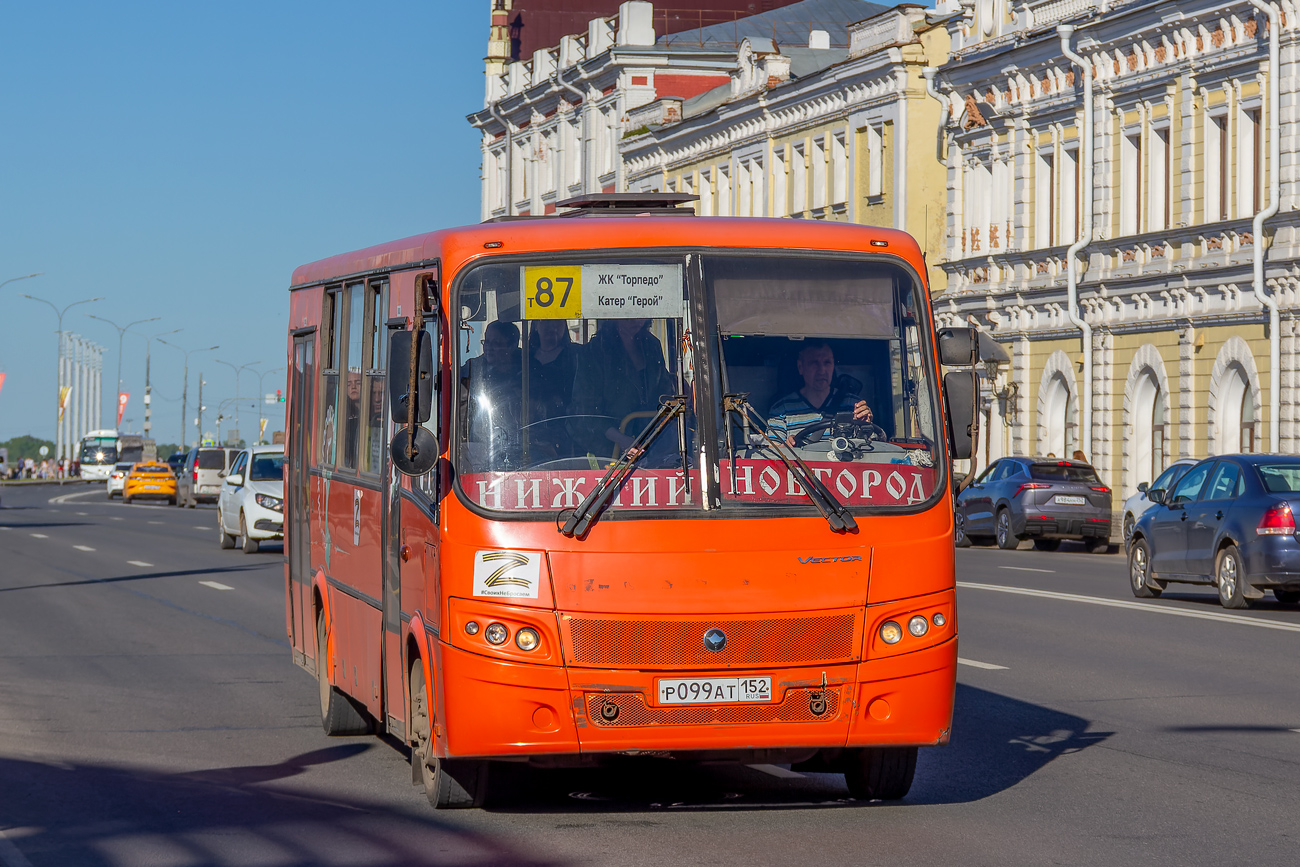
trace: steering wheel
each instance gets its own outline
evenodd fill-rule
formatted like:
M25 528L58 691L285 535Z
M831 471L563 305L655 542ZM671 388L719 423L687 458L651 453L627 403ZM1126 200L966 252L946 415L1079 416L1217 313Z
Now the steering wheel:
M818 420L809 424L796 433L793 438L795 447L803 447L811 442L814 434L820 438L827 430L832 429L836 422L834 418ZM884 429L874 423L855 419L852 423L854 437L866 440L867 442L887 440L888 436Z

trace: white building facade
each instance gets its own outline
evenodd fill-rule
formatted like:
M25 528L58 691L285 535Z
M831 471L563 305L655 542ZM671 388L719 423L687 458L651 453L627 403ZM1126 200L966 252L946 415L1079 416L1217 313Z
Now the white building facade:
M941 323L977 324L1009 349L1010 366L990 371L986 387L982 461L1013 453L1067 456L1080 449L1121 497L1177 459L1240 451L1296 452L1296 344L1300 281L1300 107L1296 100L1298 12L1293 2L1041 0L1037 2L945 0L931 16L952 34L951 57L934 75L933 97L945 107L946 236L938 263L948 275L948 292L937 303Z

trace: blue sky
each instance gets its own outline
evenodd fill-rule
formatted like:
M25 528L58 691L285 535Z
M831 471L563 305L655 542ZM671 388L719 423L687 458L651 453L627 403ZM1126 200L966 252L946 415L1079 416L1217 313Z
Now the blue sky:
M219 402L235 394L235 374L213 358L266 370L284 366L288 279L298 264L372 244L479 219L479 140L463 117L481 106L489 4L486 0L412 0L408 2L119 3L8 3L0 80L0 280L39 271L45 275L0 287L0 440L27 433L53 438L55 407L56 318L47 306L20 297L27 292L59 305L99 295L106 300L72 309L63 325L105 346L105 415L110 425L117 363L118 332L81 314L85 311L124 323L157 315L140 333L184 330L167 338L190 348L220 344L220 350L191 356L191 418L198 372L204 374L207 428ZM174 443L180 436L181 354L153 343L154 437ZM142 429L145 340L128 332L122 354L124 388L131 396L123 428ZM256 390L256 377L243 373L243 395ZM268 392L282 381L276 373L263 381Z

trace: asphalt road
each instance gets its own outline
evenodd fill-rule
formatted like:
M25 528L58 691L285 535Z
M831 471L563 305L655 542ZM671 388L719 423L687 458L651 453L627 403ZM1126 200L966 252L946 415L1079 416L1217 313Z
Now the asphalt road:
M375 738L326 738L320 730L314 681L291 663L284 635L282 551L270 545L257 555L218 550L214 511L107 503L100 488L4 488L0 520L0 867L87 865L371 865L885 864L1291 864L1297 862L1300 806L1300 610L1268 602L1246 612L1223 612L1209 589L1169 590L1161 600L1135 601L1127 590L1122 555L975 549L958 551L961 658L952 744L923 752L907 801L892 805L854 803L837 775L795 774L784 768L635 762L614 770L531 773L509 807L435 814L411 781L406 757L397 745Z

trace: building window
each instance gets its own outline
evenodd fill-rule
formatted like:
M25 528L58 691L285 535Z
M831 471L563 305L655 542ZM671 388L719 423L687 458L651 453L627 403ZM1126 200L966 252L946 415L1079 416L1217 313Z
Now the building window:
M1073 243L1077 236L1081 218L1081 187L1082 181L1078 146L1063 148L1060 152L1061 163L1059 174L1059 243Z
M1250 384L1245 370L1239 362L1232 362L1223 373L1218 391L1217 412L1215 438L1216 454L1227 454L1243 452L1253 452L1255 448L1255 409Z
M568 137L570 144L568 151L570 168L569 179L568 183L572 186L581 184L584 170L584 143L582 142L580 122L576 121L568 125Z
M735 210L736 216L750 216L752 204L751 197L750 170L748 161L738 160L736 167L736 189Z
M872 197L878 197L883 195L883 136L880 128L870 125L866 130L867 160L867 196Z
M700 181L698 209L697 213L701 216L710 216L713 212L713 193L712 178L709 171L702 171L700 175Z
M762 159L748 161L749 175L751 187L750 196L751 206L749 212L752 216L766 216L768 212L764 193L765 185L765 171Z
M845 203L847 198L847 161L846 132L835 133L831 138L832 203L837 204Z
M1140 131L1131 135L1124 135L1121 140L1120 183L1120 235L1136 234L1141 231L1141 218L1143 207L1142 144Z
M788 174L784 146L774 149L772 157L771 183L770 187L772 202L771 213L775 216L785 216L789 214L788 199Z
M807 210L807 159L805 151L805 147L802 143L793 147L791 155L791 171L792 175L791 194L791 213L801 215Z
M721 166L718 170L718 194L717 215L722 216L733 216L731 200L731 188L729 167Z
M555 169L556 155L556 146L554 133L550 132L543 134L540 154L542 159L541 174L541 186L544 193L552 192L556 189L557 177Z
M1056 196L1057 179L1055 169L1055 159L1048 145L1039 149L1036 167L1035 188L1035 222L1036 244L1038 248L1056 246L1055 234L1057 209Z
M1148 198L1149 204L1146 231L1156 231L1168 228L1170 221L1170 198L1168 194L1170 186L1170 133L1168 127L1151 130L1148 169Z
M490 201L493 209L505 208L506 202L506 161L504 149L489 151L489 182L491 186L491 196Z
M1259 208L1262 177L1260 153L1262 138L1260 134L1260 109L1250 109L1240 112L1238 119L1237 151L1238 157L1237 172L1238 184L1237 218L1252 216Z
M1205 194L1205 222L1219 221L1228 219L1229 191L1229 179L1227 170L1229 147L1227 118L1225 115L1207 117L1203 165L1203 178Z
M823 208L826 203L826 159L825 136L820 136L813 139L811 156L812 166L812 205L813 209Z

